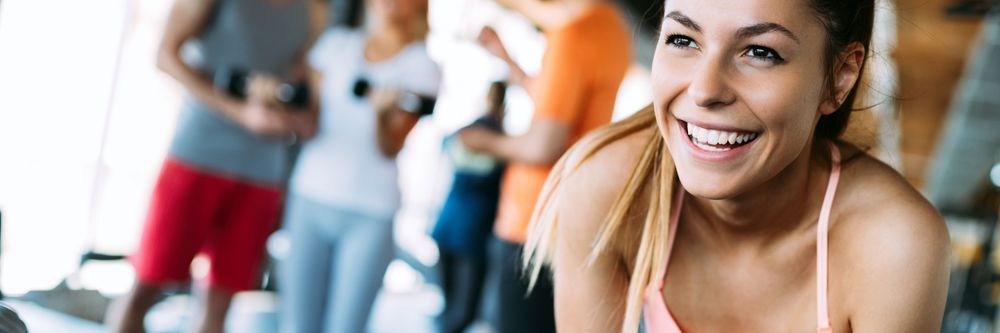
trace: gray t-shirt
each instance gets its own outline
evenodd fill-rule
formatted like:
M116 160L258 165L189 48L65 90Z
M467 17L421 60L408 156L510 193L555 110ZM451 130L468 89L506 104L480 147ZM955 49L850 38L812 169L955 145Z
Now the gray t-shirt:
M285 78L304 53L308 38L309 24L306 0L296 0L288 4L274 5L264 0L219 0L205 30L185 47L193 56L186 61L210 78L218 70L241 70L267 73ZM287 141L280 139L258 137L230 120L192 96L187 94L169 152L171 158L207 171L238 179L275 185L284 183L288 161Z

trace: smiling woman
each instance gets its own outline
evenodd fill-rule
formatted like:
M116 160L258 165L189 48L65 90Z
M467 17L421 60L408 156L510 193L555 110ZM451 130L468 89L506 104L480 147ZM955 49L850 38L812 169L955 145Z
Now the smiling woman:
M584 332L636 332L641 316L648 332L804 332L934 332L940 327L948 279L946 228L935 210L892 169L838 138L847 125L867 57L873 27L874 1L770 0L667 0L660 39L652 65L654 104L630 118L604 128L583 139L562 158L550 176L535 213L524 258L537 275L542 264L552 264L559 331Z

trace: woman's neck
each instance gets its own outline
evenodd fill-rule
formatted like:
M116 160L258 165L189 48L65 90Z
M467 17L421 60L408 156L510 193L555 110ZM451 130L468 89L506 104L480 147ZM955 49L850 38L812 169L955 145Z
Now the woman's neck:
M404 28L391 24L387 23L380 24L373 28L366 43L365 50L365 55L366 59L372 62L377 62L391 58L407 45L416 40L415 36Z
M719 200L702 199L695 197L688 200L686 217L705 222L688 227L697 228L705 236L731 246L742 248L746 246L763 247L772 244L774 240L806 230L810 230L818 217L830 171L830 160L827 155L829 150L812 142L808 143L796 160L770 180L734 198Z

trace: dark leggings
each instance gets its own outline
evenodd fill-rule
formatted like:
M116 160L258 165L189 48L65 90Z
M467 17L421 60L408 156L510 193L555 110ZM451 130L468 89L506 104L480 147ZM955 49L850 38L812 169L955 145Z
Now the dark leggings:
M443 292L445 300L445 308L438 320L441 333L463 333L476 319L479 307L486 267L485 258L481 255L477 257L441 251L440 266Z
M543 269L533 290L528 294L528 278L522 275L521 261L520 259L522 244L506 242L495 238L490 245L490 272L495 275L493 280L498 282L496 312L492 323L496 333L555 333L554 306L553 291L548 271Z

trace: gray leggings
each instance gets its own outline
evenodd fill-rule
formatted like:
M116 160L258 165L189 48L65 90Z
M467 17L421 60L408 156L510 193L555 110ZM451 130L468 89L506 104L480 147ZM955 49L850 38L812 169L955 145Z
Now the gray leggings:
M393 256L392 219L374 217L353 211L316 202L304 197L294 195L289 198L284 221L291 243L290 255L280 263L279 282L281 301L281 333L315 333L322 332L355 333L364 332L376 295L382 284L384 273Z

